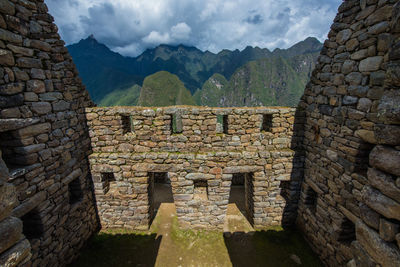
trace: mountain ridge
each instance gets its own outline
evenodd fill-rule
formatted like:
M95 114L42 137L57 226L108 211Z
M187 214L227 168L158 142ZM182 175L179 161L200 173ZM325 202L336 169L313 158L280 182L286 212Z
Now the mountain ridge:
M267 58L279 53L279 55L285 57L290 56L291 52L284 52L288 50L279 50L272 52L265 48L248 46L241 51L237 49L232 51L227 49L222 50L216 54L209 51L202 51L195 47L181 44L177 46L163 44L151 49L147 49L140 55L136 57L125 57L118 53L111 50L105 45L97 41L94 36L89 36L88 38L80 40L78 43L67 46L72 57L80 73L80 75L92 98L96 103L100 103L103 98L110 93L117 90L124 90L130 88L135 84L142 86L143 82L146 77L159 71L167 71L178 76L185 86L193 94L202 87L205 82L216 73L220 73L229 80L235 71L240 67L249 62L263 58ZM316 38L308 38L296 45L306 42L305 46L311 41L318 43L322 46Z

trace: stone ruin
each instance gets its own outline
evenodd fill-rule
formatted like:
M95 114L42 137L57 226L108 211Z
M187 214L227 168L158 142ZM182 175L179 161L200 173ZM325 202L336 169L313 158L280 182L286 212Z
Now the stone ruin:
M232 184L243 183L248 221L258 230L274 225L297 225L321 260L329 266L400 266L400 2L391 0L349 0L342 2L310 81L297 108L233 108L177 107L154 108L131 107L95 108L89 97L43 0L0 0L0 151L0 266L64 266L73 260L90 236L102 228L148 229L157 207L157 192L160 182L168 187L176 207L179 223L187 228L222 229Z

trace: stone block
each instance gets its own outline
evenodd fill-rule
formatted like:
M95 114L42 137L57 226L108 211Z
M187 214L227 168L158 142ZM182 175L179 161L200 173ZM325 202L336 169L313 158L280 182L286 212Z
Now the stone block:
M3 184L5 185L0 185L0 221L1 221L10 215L14 207L16 207L18 203L16 191L14 186L10 184Z
M368 227L359 220L356 224L356 234L357 240L375 261L383 266L392 267L397 267L400 260L400 251L393 245L384 241L379 237L378 233Z
M215 177L215 175L202 173L190 173L186 175L185 178L191 180L205 180L214 179Z
M397 91L385 91L383 95L380 99L378 107L378 118L385 123L390 124L400 124L400 90L395 90Z
M47 114L51 112L52 111L52 107L50 103L46 102L36 102L32 103L32 111L39 115Z
M11 247L19 241L22 236L22 230L23 226L22 221L17 218L13 217L9 217L4 220L0 222L0 237L1 235L0 244L0 254L2 253Z
M385 173L373 168L369 168L368 171L368 179L370 183L370 185L380 190L382 193L396 201L400 203L400 188L397 187L395 183L395 177L389 175Z
M395 241L396 234L398 234L400 229L400 225L389 221L381 217L380 222L379 234L382 239L388 242L391 242Z
M362 72L370 72L379 70L381 65L383 61L383 57L381 56L377 56L373 57L370 57L365 59L360 62L359 69Z
M380 220L380 216L378 213L371 209L366 205L362 203L359 203L360 215L361 219L369 226L377 230L379 230Z
M13 136L17 138L25 138L38 135L43 133L47 133L50 132L51 128L51 124L49 123L43 123L39 124L31 125L13 132Z
M4 66L14 66L15 63L13 53L7 50L1 49L0 50L0 64Z
M6 267L10 267L19 266L24 263L28 263L28 262L32 255L31 254L31 246L28 240L24 239L8 250L4 253L0 255L0 266Z
M372 209L386 217L386 218L400 220L400 204L392 199L387 197L378 191L369 186L364 186L362 193L362 198L366 205L367 205Z
M371 152L369 157L369 161L370 165L378 169L397 176L400 176L400 151L392 148L388 146L377 145Z

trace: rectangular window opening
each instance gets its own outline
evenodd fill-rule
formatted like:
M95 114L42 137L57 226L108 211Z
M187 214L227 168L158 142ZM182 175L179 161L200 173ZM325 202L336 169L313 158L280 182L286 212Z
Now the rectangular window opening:
M217 133L221 133L228 134L228 115L218 115L216 116L217 118L216 131Z
M71 205L81 201L83 198L83 194L79 178L76 178L68 184L69 194L69 204L71 204Z
M194 183L194 199L203 200L208 200L208 185L207 180L195 180Z
M105 173L101 173L101 179L103 186L104 193L105 195L108 191L109 192L111 185L116 182L116 180L114 175L115 174L111 172L107 172Z
M263 114L262 127L262 131L268 132L272 132L272 127L273 115L271 114Z
M170 129L172 134L178 134L183 132L182 122L182 118L180 114L176 113L177 114L172 114L171 117Z
M223 132L224 134L228 134L228 115L223 115L223 126L222 124L223 128Z
M119 115L121 116L121 120L123 132L123 134L128 134L126 133L132 132L132 116L128 115Z
M33 164L37 163L40 160L36 154L25 153L24 147L27 146L15 139L10 131L0 133L0 147L2 160L3 160L9 170L10 174L14 178L24 175L26 172L24 169Z
M25 215L21 217L21 219L23 223L23 233L28 240L30 241L34 239L40 239L42 236L44 232L43 225L39 212L35 209Z
M361 142L359 145L357 153L355 160L355 163L354 172L362 175L366 177L369 164L369 155L374 146L375 145L364 142Z
M307 207L309 208L312 213L314 213L316 212L317 200L318 195L317 194L310 186L307 190L305 200L304 202Z
M290 201L291 193L291 181L281 181L280 184L280 195L288 202Z
M338 241L346 245L350 245L352 241L356 240L355 227L354 223L347 218L345 218L342 223L341 225L340 232L338 237Z

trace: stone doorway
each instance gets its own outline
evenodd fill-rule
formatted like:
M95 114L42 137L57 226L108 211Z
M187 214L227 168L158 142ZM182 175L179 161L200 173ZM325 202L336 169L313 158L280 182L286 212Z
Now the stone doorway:
M174 203L171 182L169 176L167 172L152 172L148 173L149 177L149 185L148 189L149 197L149 209L150 225L155 217L162 203Z
M235 204L237 208L245 217L252 226L254 221L253 219L254 209L253 190L254 192L253 185L253 173L237 173L233 174L229 198L229 204Z

